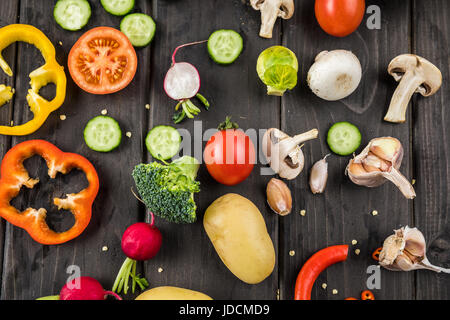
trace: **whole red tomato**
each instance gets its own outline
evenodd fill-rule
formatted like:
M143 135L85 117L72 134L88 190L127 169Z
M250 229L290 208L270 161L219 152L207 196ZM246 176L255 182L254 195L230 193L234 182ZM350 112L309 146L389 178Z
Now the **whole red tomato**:
M235 185L245 180L250 174L254 166L255 160L255 148L250 138L242 130L238 130L236 124L231 122L227 116L227 120L219 126L219 131L212 136L207 143L204 152L204 160L208 171L213 178L220 183L226 185Z
M316 0L315 5L315 12L316 18L319 24L324 31L329 34L338 37L344 37L354 32L360 24L365 14L365 0Z

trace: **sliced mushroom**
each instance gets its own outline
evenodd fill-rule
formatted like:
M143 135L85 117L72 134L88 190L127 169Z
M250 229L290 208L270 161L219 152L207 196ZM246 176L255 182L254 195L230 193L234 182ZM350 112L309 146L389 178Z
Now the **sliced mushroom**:
M291 18L294 12L294 0L250 0L251 5L255 10L259 10L261 13L261 26L259 35L264 38L272 38L272 34L273 28L277 18L278 17L285 19Z
M282 178L291 180L297 177L303 169L304 165L304 156L300 146L298 146L304 142L317 138L318 134L318 130L314 129L304 133L291 137L277 128L271 128L264 134L262 144L263 153L267 159L272 170L278 174Z
M400 82L394 93L387 113L384 120L389 122L398 123L405 122L406 111L410 100L413 94L417 92L426 97L430 96L438 91L442 83L442 75L439 69L429 61L419 56L411 54L404 54L398 56L391 61L388 67L388 73L393 76L395 80Z

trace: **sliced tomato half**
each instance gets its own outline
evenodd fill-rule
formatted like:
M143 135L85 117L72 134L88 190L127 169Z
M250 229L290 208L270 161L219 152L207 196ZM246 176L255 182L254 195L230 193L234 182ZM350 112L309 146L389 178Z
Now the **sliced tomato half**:
M137 58L136 53L132 45L126 36L118 30L110 27L96 27L83 34L73 46L68 57L68 68L72 78L77 85L82 89L90 93L97 94L107 94L119 91L127 86L133 80L137 67Z

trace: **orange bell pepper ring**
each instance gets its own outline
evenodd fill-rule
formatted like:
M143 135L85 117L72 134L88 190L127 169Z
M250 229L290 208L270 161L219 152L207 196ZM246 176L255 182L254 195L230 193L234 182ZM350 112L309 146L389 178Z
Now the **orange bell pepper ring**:
M80 235L91 221L92 205L99 189L99 181L97 173L94 167L87 159L80 155L72 153L65 153L52 144L43 140L30 140L18 144L9 150L4 157L1 164L0 193L0 216L12 224L26 230L34 240L42 244L49 245L60 244L73 239ZM68 230L60 233L51 230L45 220L47 211L43 208L38 209L28 208L21 212L10 204L11 200L19 194L22 186L32 188L40 181L30 177L22 162L35 155L41 156L47 163L49 175L53 180L58 172L66 174L75 168L83 171L89 184L87 188L75 194L67 194L64 199L54 197L53 201L57 208L71 211L75 219L74 225Z

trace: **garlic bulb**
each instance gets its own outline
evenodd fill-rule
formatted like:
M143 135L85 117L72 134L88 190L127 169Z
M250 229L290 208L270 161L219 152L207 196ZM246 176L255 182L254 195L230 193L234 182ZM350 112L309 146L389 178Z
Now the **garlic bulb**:
M409 181L402 175L398 169L400 168L403 156L403 147L398 139L390 137L382 137L371 140L365 149L357 156L351 159L346 169L346 173L349 177L351 181L358 185L369 187L377 187L389 180L397 186L406 198L411 199L415 198L416 194L413 187Z
M410 228L407 226L394 231L394 235L389 236L384 242L382 250L379 257L379 264L388 270L397 271L410 271L420 269L425 269L438 272L450 273L450 269L447 269L432 265L426 257L426 242L422 233L416 228Z
M327 154L323 159L316 162L311 169L310 178L309 183L311 191L314 194L323 193L326 186L327 181L328 177L328 164L326 161L327 157L331 154Z

